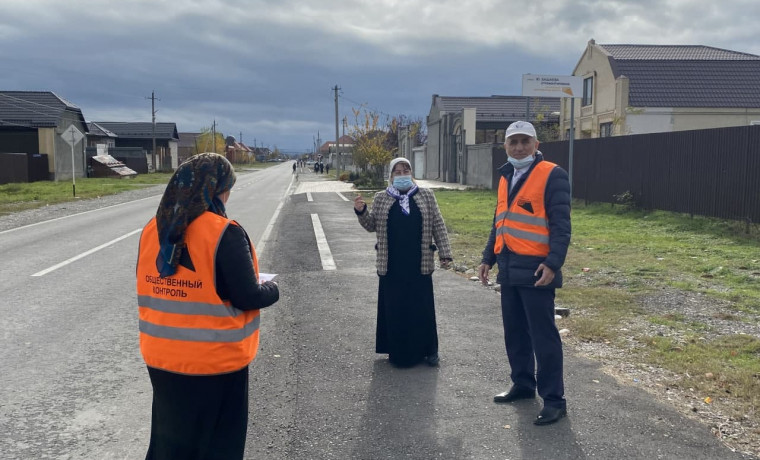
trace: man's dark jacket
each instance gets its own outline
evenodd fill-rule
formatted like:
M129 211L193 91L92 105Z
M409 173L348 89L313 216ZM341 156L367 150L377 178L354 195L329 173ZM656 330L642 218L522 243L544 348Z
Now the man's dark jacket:
M545 192L545 206L549 227L549 253L545 258L518 254L512 252L505 246L500 254L494 254L494 249L496 234L495 221L486 246L482 255L482 263L492 266L497 262L499 270L496 281L503 286L532 286L540 278L534 275L539 264L543 263L555 272L555 277L551 284L542 288L558 288L562 286L562 277L561 268L564 263L571 237L570 202L570 186L567 172L559 167L554 167L547 180ZM535 154L535 159L528 171L519 178L514 188L509 193L509 206L538 162L544 161L540 151ZM509 162L499 167L499 173L506 179L509 188L514 172L514 168Z

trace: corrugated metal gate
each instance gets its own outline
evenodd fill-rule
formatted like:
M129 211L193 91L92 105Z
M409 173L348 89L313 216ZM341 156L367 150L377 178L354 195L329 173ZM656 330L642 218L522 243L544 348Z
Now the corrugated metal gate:
M616 202L616 196L629 192L636 204L648 209L655 209L760 223L760 126L739 127L647 134L578 140L574 142L573 181L573 197L593 202ZM540 148L547 160L555 162L568 170L568 141L541 143Z

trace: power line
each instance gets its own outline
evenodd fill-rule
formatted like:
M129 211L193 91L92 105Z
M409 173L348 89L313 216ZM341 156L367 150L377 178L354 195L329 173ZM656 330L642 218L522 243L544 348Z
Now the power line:
M386 116L387 117L393 117L393 115L387 113L374 107L369 106L369 103L360 103L349 98L341 94L340 93L339 97L345 100L354 104L356 104L361 107L365 107L370 110L376 113L378 113Z

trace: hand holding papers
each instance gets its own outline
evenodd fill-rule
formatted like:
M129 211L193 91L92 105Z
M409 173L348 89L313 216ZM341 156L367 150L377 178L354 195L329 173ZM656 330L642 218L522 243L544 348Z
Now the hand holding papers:
M259 282L271 281L277 276L277 274L264 273L260 273L258 274Z

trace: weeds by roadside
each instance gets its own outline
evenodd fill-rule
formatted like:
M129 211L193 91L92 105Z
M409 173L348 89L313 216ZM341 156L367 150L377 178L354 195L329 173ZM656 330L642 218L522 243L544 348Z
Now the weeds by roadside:
M172 174L166 173L150 173L131 178L77 178L76 183L76 198L74 195L71 181L43 181L28 183L12 183L0 185L0 215L4 215L14 212L41 207L54 204L115 194L148 186L167 183Z

